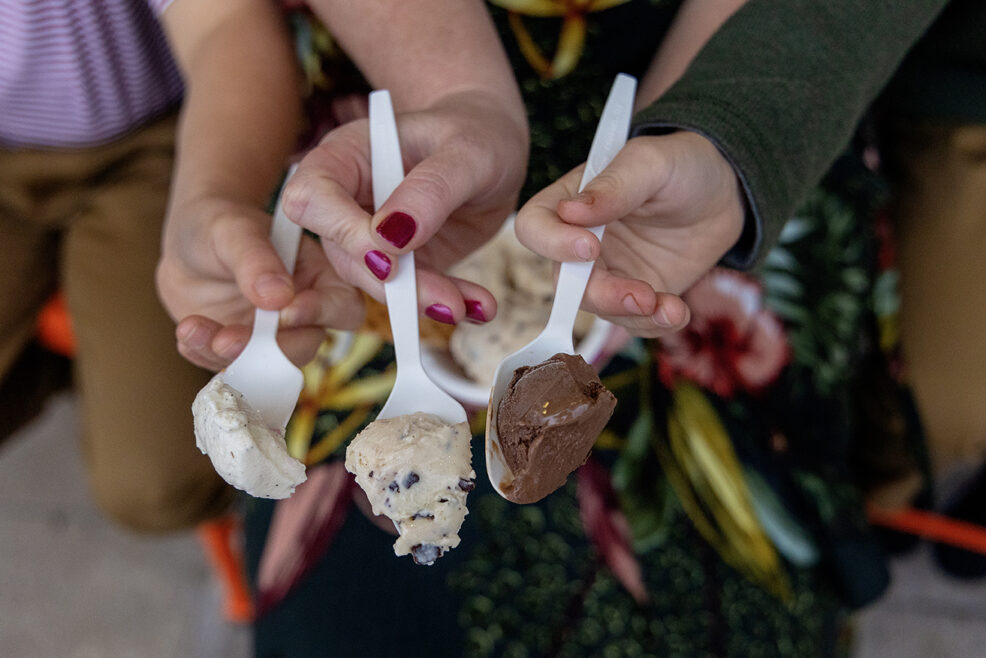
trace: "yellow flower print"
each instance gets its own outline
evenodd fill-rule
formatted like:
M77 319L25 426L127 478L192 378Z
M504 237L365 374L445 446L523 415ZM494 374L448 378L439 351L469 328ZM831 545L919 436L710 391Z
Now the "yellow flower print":
M493 4L507 10L509 23L524 57L541 77L547 79L557 79L571 72L575 67L582 53L586 34L586 14L605 10L625 3L630 0L488 0ZM563 21L555 54L550 61L541 53L523 22L523 16L542 18L562 17Z
M323 342L316 357L303 368L305 384L296 409L287 427L286 440L289 453L307 464L314 464L324 459L361 427L375 406L386 399L393 385L396 372L392 366L379 375L353 379L379 352L384 343L383 338L371 333L355 333L336 332ZM320 410L332 410L338 413L338 423L313 442L312 438L316 420Z
M726 562L769 591L784 599L790 599L791 593L788 578L773 544L766 534L754 510L741 465L733 449L731 441L715 409L700 389L682 380L672 390L673 403L668 416L668 443L655 443L660 462L685 511L700 532Z

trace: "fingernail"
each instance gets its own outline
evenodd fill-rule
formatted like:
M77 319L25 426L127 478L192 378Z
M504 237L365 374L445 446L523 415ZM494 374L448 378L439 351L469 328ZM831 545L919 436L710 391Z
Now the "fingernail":
M234 358L240 354L248 341L237 339L223 341L221 340L216 342L214 353L223 358Z
M375 250L371 250L365 254L364 259L367 266L374 275L381 280L385 280L391 271L392 265L388 256L382 252Z
M591 246L587 238L579 238L574 245L574 249L577 257L584 261L592 260L592 255Z
M290 181L284 188L281 194L282 206L284 212L286 216L293 220L300 218L304 213L308 204L306 189L296 183L291 185Z
M488 320L483 310L481 301L465 299L466 316L468 319L477 323L486 323Z
M675 325L671 320L663 307L659 307L655 314L653 316L655 323L661 326L666 327L671 327Z
M294 327L302 324L300 321L300 310L294 306L289 306L289 307L282 309L279 314L279 327Z
M624 308L631 314L636 315L643 315L644 313L642 309L636 301L632 294L627 294L622 300Z
M264 275L257 280L254 286L255 292L262 298L266 299L277 295L284 292L291 287L291 283L284 276L276 275Z
M201 349L207 345L209 333L201 327L196 325L189 326L179 326L177 332L177 336L179 340L194 349Z
M588 193L582 192L571 198L570 201L587 205L593 205L594 199L592 195Z
M448 306L441 304L434 304L426 308L425 313L430 319L443 323L453 325L455 324L454 316L451 310Z
M387 217L377 226L376 231L386 240L398 248L402 248L409 243L416 231L416 221L409 215L402 212L394 212Z

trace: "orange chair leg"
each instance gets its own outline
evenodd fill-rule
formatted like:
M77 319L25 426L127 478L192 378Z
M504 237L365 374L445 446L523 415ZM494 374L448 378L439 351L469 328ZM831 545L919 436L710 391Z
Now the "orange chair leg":
M241 527L239 520L232 516L227 516L211 521L204 522L198 525L197 532L209 560L223 587L225 595L224 614L229 621L236 623L251 623L254 618L254 610L253 601L246 575L246 570L242 551L237 539Z
M62 292L56 292L42 309L37 319L37 333L39 342L46 348L53 352L71 358L76 352L76 339L73 331L71 319Z

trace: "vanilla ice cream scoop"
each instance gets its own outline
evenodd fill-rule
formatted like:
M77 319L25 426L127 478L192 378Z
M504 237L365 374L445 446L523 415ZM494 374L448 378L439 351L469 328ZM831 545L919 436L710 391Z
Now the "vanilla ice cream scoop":
M433 414L416 413L373 421L352 440L347 450L345 466L365 492L375 514L387 516L393 521L400 534L394 545L395 555L411 555L416 563L429 565L461 542L458 533L468 511L466 505L467 493L475 488L475 473L471 466L470 433L467 423L449 424Z
M307 480L304 464L288 454L283 429L273 430L268 427L260 413L249 405L243 395L223 381L223 374L219 373L197 394L192 406L196 442L199 449L209 456L217 473L229 484L255 497L277 499L287 498L294 493L296 486Z

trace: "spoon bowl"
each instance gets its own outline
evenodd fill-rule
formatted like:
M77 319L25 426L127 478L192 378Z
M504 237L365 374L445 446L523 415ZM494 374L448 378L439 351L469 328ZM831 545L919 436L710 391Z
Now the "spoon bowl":
M294 410L303 386L303 373L282 352L276 340L279 318L278 312L257 308L250 340L242 352L223 372L223 381L242 394L251 407L258 411L270 429L283 432ZM289 274L293 272L303 228L289 220L283 212L279 198L275 211L271 231L271 241ZM293 165L288 174L288 179L294 172L297 165Z
M497 428L498 407L511 382L515 369L535 365L559 353L574 354L573 329L577 313L594 264L590 262L563 262L560 267L552 308L545 329L528 344L503 359L495 371L491 388L487 416L485 450L488 476L495 490L504 497L503 489L513 481L514 475L505 460ZM619 74L614 82L604 107L589 153L579 187L580 193L596 175L607 167L626 142L631 118L636 82L632 76ZM604 225L588 229L601 241L603 235Z
M432 414L452 425L466 422L468 416L463 406L433 382L422 366L419 333L415 264L413 251L398 257L396 275L384 285L389 318L394 341L396 368L396 379L392 390L377 419L386 419L420 412ZM389 92L380 89L369 94L369 113L373 193L375 208L379 209L404 178L404 171L395 119Z

